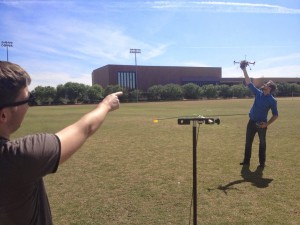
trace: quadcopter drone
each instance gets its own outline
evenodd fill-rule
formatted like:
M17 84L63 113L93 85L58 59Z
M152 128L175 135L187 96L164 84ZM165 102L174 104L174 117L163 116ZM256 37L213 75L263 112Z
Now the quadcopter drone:
M250 67L250 71L251 69L250 64L254 66L255 64L255 60L254 62L250 62L246 60L246 57L245 60L238 61L234 61L234 64L239 64L241 68L246 68L248 66Z

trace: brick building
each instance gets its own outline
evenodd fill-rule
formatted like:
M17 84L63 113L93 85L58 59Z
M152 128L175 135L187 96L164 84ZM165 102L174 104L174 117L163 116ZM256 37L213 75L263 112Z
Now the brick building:
M92 84L99 84L104 88L109 85L119 85L124 88L145 90L154 85L163 85L172 83L174 84L183 85L187 83L194 83L200 86L208 84L215 84L213 85L224 84L231 85L240 84L245 80L242 78L222 78L222 67L188 67L166 66L146 66L124 65L107 65L97 69L92 72ZM300 84L300 78L259 78L253 80L255 84L259 85L264 82L271 79L275 82L283 82L296 83Z

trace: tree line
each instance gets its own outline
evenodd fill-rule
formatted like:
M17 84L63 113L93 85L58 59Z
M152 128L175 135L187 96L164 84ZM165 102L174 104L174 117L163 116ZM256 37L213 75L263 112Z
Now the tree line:
M114 92L121 91L125 94L119 99L124 102L145 101L183 100L184 99L205 99L228 98L241 98L252 97L252 93L247 87L242 84L234 85L230 86L225 84L219 85L212 85L212 84L200 86L192 83L181 85L176 84L156 85L149 87L147 91L125 89L117 85L108 85L105 89L100 85L96 84L92 86L73 82L67 82L69 83L59 85L55 88L50 86L37 86L32 92L36 98L37 105L50 105L73 104L85 104L98 103L107 95ZM273 95L286 97L291 96L300 96L300 85L295 83L278 83L276 93Z

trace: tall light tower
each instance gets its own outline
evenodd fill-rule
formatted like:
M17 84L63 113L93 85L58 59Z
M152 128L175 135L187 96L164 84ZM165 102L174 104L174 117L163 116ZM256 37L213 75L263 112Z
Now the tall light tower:
M13 47L13 42L7 41L2 41L1 44L2 47L6 47L7 53L7 63L8 61L8 47Z
M141 49L130 49L130 53L134 53L135 55L135 68L136 72L135 70L136 76L136 87L137 101L138 103L138 84L137 69L137 60L136 55L137 53L141 53Z

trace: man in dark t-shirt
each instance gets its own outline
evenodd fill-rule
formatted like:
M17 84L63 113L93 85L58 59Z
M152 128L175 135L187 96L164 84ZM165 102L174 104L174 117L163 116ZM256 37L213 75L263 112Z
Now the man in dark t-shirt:
M52 224L51 219L51 214L47 196L45 191L44 184L42 177L50 173L55 173L59 165L60 153L60 142L57 136L52 134L37 134L11 141L1 137L0 142L0 214L0 224L10 225L11 224Z
M45 133L30 135L14 140L10 140L10 135L20 127L30 104L34 100L28 89L31 79L27 72L18 65L8 62L0 61L0 225L53 225L52 220L50 207L44 185L43 177L51 173L55 173L59 166L73 155L82 145L101 125L109 112L119 108L119 101L118 96L122 95L122 91L107 96L95 109L85 115L75 123L59 131L55 134L49 134ZM76 135L76 139L72 138Z

